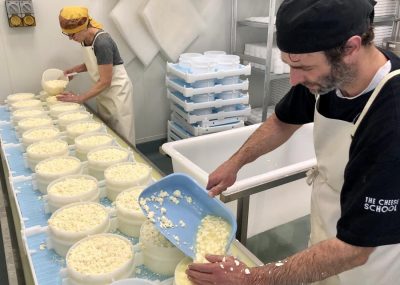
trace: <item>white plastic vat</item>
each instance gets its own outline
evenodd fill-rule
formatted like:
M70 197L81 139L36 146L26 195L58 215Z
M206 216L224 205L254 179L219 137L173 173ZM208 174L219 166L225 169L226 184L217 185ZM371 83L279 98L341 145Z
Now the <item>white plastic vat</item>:
M174 172L181 172L189 174L205 186L208 180L208 175L235 152L256 129L260 124L244 127L168 143L164 144L161 149L172 158ZM252 187L273 181L312 167L316 164L312 132L314 124L308 124L303 126L283 145L242 168L238 174L238 180L224 193L234 193L243 191ZM310 207L311 187L306 184L305 179L300 179L250 196L250 205L248 231L247 236L249 237L304 216L310 213ZM229 202L229 205L235 213L236 202Z

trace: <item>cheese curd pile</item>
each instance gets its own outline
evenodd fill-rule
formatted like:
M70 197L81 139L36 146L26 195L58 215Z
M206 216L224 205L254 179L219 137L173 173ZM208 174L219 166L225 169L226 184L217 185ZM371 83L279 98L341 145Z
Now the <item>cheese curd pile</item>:
M99 162L110 162L117 161L128 158L128 152L124 150L110 147L111 148L106 148L94 151L89 153L88 156L88 160Z
M50 107L50 111L59 113L62 112L71 111L76 110L80 108L80 105L77 103L58 103L60 104L55 104L51 106Z
M23 133L23 138L32 140L41 139L48 139L56 137L60 132L59 130L53 127L48 127L50 128L44 128L34 129L27 131Z
M136 189L129 190L122 192L117 196L116 201L116 207L119 208L119 207L128 210L136 212L141 212L141 209L138 201L140 193L143 191L143 188L134 188Z
M28 146L27 151L28 154L37 155L51 155L68 149L68 144L64 141L57 139L58 140L40 141L35 143Z
M30 93L16 93L14 94L10 94L7 98L8 101L13 101L13 102L21 100L26 100L33 99L35 95L36 94Z
M51 118L47 117L33 117L31 118L26 118L18 122L18 126L22 128L30 128L43 126L52 124L52 122Z
M109 273L123 266L133 258L132 247L129 243L116 236L106 235L97 236L93 236L87 239L81 241L68 252L67 259L67 264L76 271L86 275L95 275Z
M151 170L147 165L139 163L130 163L128 164L123 164L112 166L105 171L105 175L106 179L110 179L114 181L122 182L126 182L135 181L142 179L149 175L149 173Z
M63 92L66 87L68 83L68 81L64 80L47 80L49 81L45 81L46 88L49 93L53 95Z
M90 117L90 116L88 113L84 112L70 112L72 113L62 114L58 117L59 120L66 121L73 121L86 119Z
M90 147L95 147L97 146L106 144L112 141L112 137L109 136L105 134L103 135L96 135L81 137L75 139L75 142L83 146Z
M80 122L68 125L66 128L68 132L70 132L82 134L87 132L91 132L96 131L101 127L101 123L94 121L82 121L84 122Z
M228 240L231 228L228 222L219 217L208 215L202 219L197 232L195 249L196 253L195 262L206 263L208 262L205 257L206 254L210 254L223 255L226 253L226 247Z
M43 110L35 109L32 110L28 109L19 109L21 110L16 110L13 112L13 116L16 117L22 118L33 117L45 114Z
M140 239L147 243L155 246L168 248L173 247L175 246L161 234L154 225L153 223L148 220L144 222L141 228L140 235Z
M84 232L90 230L103 223L108 218L108 214L104 208L104 207L99 204L93 203L82 204L80 203L75 205L69 206L62 208L53 214L48 221L50 227L67 232Z
M56 175L61 173L65 173L78 168L80 165L80 161L71 157L59 157L48 160L42 161L37 164L35 168L35 172L40 174L47 175Z
M34 107L41 106L41 101L39 100L33 99L29 99L31 100L23 100L12 103L11 106L16 109L19 108L23 108Z
M63 197L70 197L77 196L90 191L94 189L97 185L95 181L86 177L78 177L74 178L70 177L72 178L67 178L63 180L53 184L48 190L48 194L55 195Z

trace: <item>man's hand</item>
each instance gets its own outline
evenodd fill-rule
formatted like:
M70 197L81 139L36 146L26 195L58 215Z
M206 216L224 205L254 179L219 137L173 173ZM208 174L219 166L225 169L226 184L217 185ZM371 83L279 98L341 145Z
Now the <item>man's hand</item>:
M239 169L232 160L228 160L221 165L209 175L208 183L206 188L209 190L209 196L214 197L218 195L224 191L230 186L234 184L237 178L237 173Z
M189 265L186 272L190 280L193 284L204 285L212 284L213 285L217 284L220 285L239 285L252 284L250 278L251 271L245 264L230 256L211 255L207 255L206 258L211 263L194 263Z

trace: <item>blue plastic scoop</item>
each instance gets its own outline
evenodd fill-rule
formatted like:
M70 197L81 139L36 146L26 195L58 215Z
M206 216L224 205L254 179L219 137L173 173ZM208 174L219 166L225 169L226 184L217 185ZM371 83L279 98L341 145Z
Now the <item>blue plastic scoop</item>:
M195 244L197 231L202 219L208 215L219 216L228 222L231 226L231 231L228 240L227 251L234 238L237 228L236 220L230 210L218 199L209 197L206 190L193 179L186 174L174 173L163 178L146 188L141 194L139 198L140 202L146 201L146 204L140 203L143 213L152 220L159 231L178 248L189 257L195 259Z

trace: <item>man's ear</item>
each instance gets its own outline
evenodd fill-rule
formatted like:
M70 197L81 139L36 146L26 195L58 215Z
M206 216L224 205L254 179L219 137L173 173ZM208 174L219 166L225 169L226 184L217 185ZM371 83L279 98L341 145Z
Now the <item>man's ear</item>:
M348 39L344 48L344 54L343 61L348 64L351 63L353 63L358 56L360 50L362 45L362 40L360 36L352 36L352 37Z

